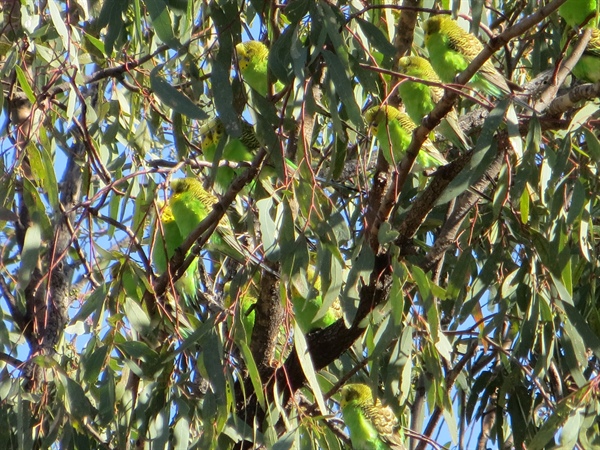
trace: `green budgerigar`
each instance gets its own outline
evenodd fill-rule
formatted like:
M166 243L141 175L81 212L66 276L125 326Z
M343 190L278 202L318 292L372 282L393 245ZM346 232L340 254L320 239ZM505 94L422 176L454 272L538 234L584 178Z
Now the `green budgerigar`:
M400 111L394 107L386 105L372 107L366 112L365 117L371 133L378 139L379 149L390 164L397 165L405 155L406 151L412 140L412 132L417 126L406 113ZM413 171L434 168L448 163L444 157L435 147L428 138L423 144L413 167Z
M406 80L398 85L398 91L403 101L407 113L413 121L417 124L421 123L423 117L430 113L443 96L444 91L441 87L431 86L416 81ZM441 82L428 60L418 56L408 56L400 58L398 64L399 72L414 77L433 82ZM455 145L462 149L467 149L469 146L467 140L458 123L458 116L454 107L439 124L438 129L442 135Z
M152 252L152 260L156 270L161 274L167 270L168 261L174 254L176 249L181 245L184 240L172 212L170 205L168 203L164 205L159 205L160 215L156 222L156 232L155 243ZM195 299L198 285L198 259L195 259L190 265L182 277L176 281L175 287L179 294L183 296L186 301L191 302Z
M371 388L365 384L353 384L345 384L341 391L341 400L340 404L344 421L349 431L353 449L358 450L405 450L401 435L397 432L398 420L391 408L382 404L377 398L373 396Z
M259 41L247 41L236 45L236 50L239 68L243 79L254 90L264 97L266 97L268 90L268 63L269 51L265 44ZM274 87L274 92L277 93L283 89L283 85L279 82L275 82Z
M590 40L579 60L573 68L572 72L573 76L579 80L586 82L595 83L600 81L600 29L594 27L592 28ZM573 47L577 45L577 37L570 42L570 47L567 51L567 55L571 55ZM562 41L563 46L568 36L571 32L571 28L568 26L564 33Z
M432 66L442 81L449 83L454 82L455 76L463 71L483 49L482 43L473 35L461 28L457 21L446 15L437 15L429 18L424 24L425 42ZM469 83L490 95L500 97L505 94L510 94L512 91L508 81L493 65L489 59L471 79Z
M171 188L172 192L169 202L175 220L184 239L203 221L212 210L218 199L204 188L200 180L188 177L171 181ZM226 215L221 218L215 232L211 237L211 242L218 250L240 262L244 262L246 253L234 236L233 229Z
M559 7L558 10L559 15L564 19L568 26L576 29L580 27L586 20L590 19L586 25L593 27L597 25L592 15L597 13L597 0L568 0Z
M252 161L254 155L252 151L260 147L260 144L256 137L253 127L245 121L241 120L241 136L238 138L230 138L225 142L222 143L223 146L217 160L217 151L223 139L227 139L225 127L220 119L216 119L203 134L201 138L201 147L204 159L218 165L220 161L226 161L235 163L248 162ZM228 166L214 167L215 173L215 186L219 193L225 192L229 187L232 181L240 172L240 171Z

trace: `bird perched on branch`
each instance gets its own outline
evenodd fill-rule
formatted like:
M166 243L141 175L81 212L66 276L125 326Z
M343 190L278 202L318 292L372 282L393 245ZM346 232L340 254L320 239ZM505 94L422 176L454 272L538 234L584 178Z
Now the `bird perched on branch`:
M183 238L187 238L208 215L219 200L204 188L200 180L188 177L171 181L172 194L169 200L169 204L172 210L173 216ZM212 234L210 242L220 251L240 262L244 262L247 253L236 239L231 224L225 214L219 222L216 228L216 232Z
M247 41L236 45L236 50L239 68L243 79L254 90L264 97L266 97L268 90L268 64L269 50L262 42L256 41ZM277 93L283 89L283 85L277 81L274 85L274 92Z
M159 205L160 215L157 219L156 226L156 235L155 242L152 253L152 260L157 271L161 274L166 272L169 260L174 254L176 249L182 244L183 240L179 227L176 222L169 204ZM180 295L182 295L187 302L193 302L196 296L198 284L198 259L195 259L186 270L186 272L175 283L175 288Z
M569 27L577 29L580 27L587 21L586 26L595 27L597 23L594 16L597 12L598 7L597 0L568 0L558 7L558 13L565 21Z
M346 384L341 391L341 408L344 421L349 431L352 444L354 450L405 450L402 438L397 430L398 420L391 408L383 405L378 399L374 398L370 386L363 384Z
M435 86L431 86L415 81L406 80L398 85L398 91L403 101L407 113L416 124L420 124L424 116L428 115L443 96L444 92L443 88ZM441 83L441 81L435 72L429 61L424 58L417 56L407 56L400 58L398 64L399 72L414 77L429 81ZM438 129L442 135L455 145L463 150L469 147L467 140L458 123L458 115L454 107L439 124Z
M253 128L250 124L245 121L241 120L241 134L239 138L228 138L226 131L225 126L221 120L217 118L208 129L204 131L201 137L201 148L205 160L213 163L215 172L215 184L219 192L225 192L229 187L234 178L241 173L241 169L237 169L227 166L219 166L220 161L225 161L233 163L250 162L253 158L253 151L260 147L260 145Z
M417 126L406 113L400 111L396 108L391 106L384 105L370 108L365 115L370 131L378 140L379 149L390 164L397 165L405 155L406 151L412 140L412 132ZM416 163L412 170L424 170L437 167L448 163L443 155L438 151L430 140L426 139L415 161Z
M584 51L579 60L573 68L572 71L573 76L579 80L586 82L595 83L600 81L600 29L593 27L591 33L591 37ZM573 39L567 52L567 56L571 54L573 49L577 44L578 38ZM571 30L568 26L564 33L562 41L563 47Z
M456 75L464 71L467 67L483 49L483 45L477 38L460 27L457 21L446 15L437 15L429 18L424 24L425 42L432 66L442 81L449 83L453 83ZM488 59L479 70L471 79L469 83L491 95L499 97L505 94L509 94L515 89L519 89L517 85L506 79L493 65Z

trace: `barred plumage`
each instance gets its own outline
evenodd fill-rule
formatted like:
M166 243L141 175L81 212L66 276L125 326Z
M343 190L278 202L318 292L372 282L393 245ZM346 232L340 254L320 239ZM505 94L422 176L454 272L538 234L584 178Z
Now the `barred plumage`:
M402 438L397 431L398 420L391 408L382 404L379 399L374 398L370 387L364 384L352 383L342 387L340 404L345 422L349 430L352 443L354 450L404 450L405 448L402 442Z
M457 74L462 72L483 49L483 45L477 38L460 27L458 23L450 17L445 15L436 15L428 19L424 24L425 40L432 66L443 82L452 83ZM510 94L512 91L503 75L498 72L491 62L487 60L476 74L472 78L470 83L497 97L503 94Z
M406 113L399 111L397 108L386 105L373 107L365 113L365 118L372 134L377 137L379 145L379 149L389 163L395 165L399 163L404 156L408 147L412 140L412 132L417 126ZM428 138L423 144L421 150L417 156L413 170L423 170L440 166L446 164L447 162L443 155L437 150L431 141Z

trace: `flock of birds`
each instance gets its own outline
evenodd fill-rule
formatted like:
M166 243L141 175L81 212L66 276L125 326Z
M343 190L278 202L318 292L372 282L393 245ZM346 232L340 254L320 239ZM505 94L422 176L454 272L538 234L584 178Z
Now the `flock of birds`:
M452 83L455 79L483 49L482 43L473 35L462 29L454 19L444 15L434 15L424 22L423 27L429 60L419 56L407 56L400 59L398 65L400 73L434 83ZM371 134L378 140L379 150L390 164L396 165L403 158L412 138L412 132L425 116L431 112L443 95L443 88L407 79L398 86L398 92L403 101L404 111L389 105L373 106L364 114ZM153 262L158 273L166 271L169 260L184 240L212 210L218 199L204 188L201 181L195 178L183 178L171 181L172 195L162 207ZM397 418L391 409L380 402L367 384L345 384L341 391L341 410L355 450L380 450L404 448ZM573 70L573 75L583 81L600 82L600 31L595 26L596 0L568 0L558 9L567 26L565 36L584 27L592 27L592 36L584 54ZM258 95L267 96L269 87L267 74L269 49L259 41L249 41L237 45L236 50L239 67L243 79ZM303 332L326 327L340 318L339 304L333 305L328 313L317 322L312 320L323 304L320 296L316 295L309 301L297 294L294 308ZM511 93L515 86L500 73L489 59L469 82L469 86L490 96L499 97ZM244 123L241 138L228 140L221 157L234 162L251 161L255 150L260 146L251 125ZM225 215L217 226L210 244L229 256L242 261L247 257L247 251L236 239ZM459 149L468 149L472 144L460 128L456 110L451 110L436 130ZM446 159L436 148L431 140L426 139L416 160L416 170L431 169L447 163ZM217 120L213 128L203 136L201 146L206 161L212 161L222 139L227 139L225 127ZM253 324L252 306L258 297L257 289L250 289L240 300L245 332L250 340ZM197 259L175 286L179 293L187 299L196 295ZM227 166L219 168L214 184L225 190L236 174L235 170ZM319 277L313 273L311 279L318 294ZM275 94L284 88L277 81L273 87Z

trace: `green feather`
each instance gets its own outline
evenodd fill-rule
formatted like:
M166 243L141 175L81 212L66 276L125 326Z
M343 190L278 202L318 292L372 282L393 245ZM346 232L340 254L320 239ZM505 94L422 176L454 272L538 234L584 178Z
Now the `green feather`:
M572 71L573 76L578 79L585 82L595 83L600 81L600 29L596 28L592 28L592 34L589 42L584 52ZM563 35L561 46L564 45L571 31L571 28L567 27ZM571 54L574 47L577 43L577 39L573 39L567 52L567 56Z
M407 114L391 106L377 106L368 110L365 115L366 120L372 133L378 140L379 149L390 164L397 165L405 155L408 147L412 140L412 133L416 125ZM447 163L446 159L440 153L428 138L424 143L416 159L413 171L431 169Z
M428 19L424 24L425 42L432 66L442 81L452 83L457 75L466 69L471 62L483 49L482 43L473 35L462 29L456 21L445 15L436 15ZM497 97L512 93L506 79L495 69L492 63L488 60L471 79L469 84L484 91L488 94Z
M420 124L423 118L431 112L443 96L444 92L442 88L408 80L404 80L398 87L398 91L403 101L407 113L416 124ZM407 56L400 59L398 63L400 73L428 81L437 82L441 82L430 63L424 58L416 56ZM458 116L454 107L440 123L438 127L440 133L458 147L462 149L470 148L467 140L458 123Z
M568 0L558 8L558 13L565 21L569 27L576 28L580 27L582 23L586 21L591 15L597 12L597 0ZM593 17L587 24L589 26L596 26L596 21Z
M152 260L156 269L160 274L164 273L167 269L168 262L174 254L176 249L183 243L183 238L173 215L170 205L161 206L160 225L158 219L156 225L156 233L155 244L152 254ZM198 261L196 258L186 270L182 277L176 281L175 286L178 293L183 296L186 301L193 302L196 297L198 282Z
M247 41L236 45L236 50L239 68L242 76L244 80L248 85L262 96L266 97L268 90L268 64L269 50L262 42L256 41ZM283 89L283 85L277 81L274 86L275 94Z
M172 194L169 200L173 215L183 238L187 238L207 216L213 209L218 200L214 195L205 190L200 181L194 178L184 178L171 181ZM217 250L241 262L245 261L244 250L235 238L229 219L224 214L210 240Z
M378 399L374 398L370 387L364 384L347 384L342 388L340 404L344 421L349 431L352 444L354 450L404 450L405 448L402 442L402 438L396 431L398 424L397 418L389 407L383 406Z
M260 147L260 144L256 137L253 127L245 121L241 121L242 129L240 138L228 138L224 125L220 119L216 119L210 128L204 132L201 138L201 148L205 160L213 163L214 176L216 190L221 193L225 192L230 186L235 177L241 173L244 169L237 169L227 166L219 166L220 161L226 161L234 163L248 162L252 161L254 155L252 151ZM221 148L221 152L217 151Z

